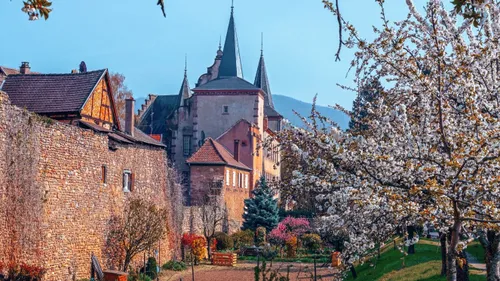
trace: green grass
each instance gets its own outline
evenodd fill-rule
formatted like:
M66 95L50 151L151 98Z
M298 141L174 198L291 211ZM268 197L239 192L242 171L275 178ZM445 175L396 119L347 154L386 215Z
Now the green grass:
M476 258L480 263L485 263L485 255L483 246L481 245L479 241L474 241L468 245L465 251Z
M440 276L441 264L441 256L440 249L437 245L421 244L416 244L416 254L406 256L404 260L405 265L403 268L403 256L400 251L391 249L384 253L378 261L374 259L356 268L358 275L356 280L371 281L444 281L447 279ZM485 276L475 275L471 275L469 280L474 281L485 280ZM354 280L350 275L347 280Z
M314 261L312 257L310 256L302 256L304 257L288 258L282 258L276 257L278 258L273 259L273 262L294 262L309 263L313 263ZM319 257L315 260L318 264L323 263L331 263L331 257L329 256L317 256ZM257 261L257 257L255 256L241 256L237 258L239 259L237 260L246 261ZM264 258L260 257L260 261L264 260L262 259Z

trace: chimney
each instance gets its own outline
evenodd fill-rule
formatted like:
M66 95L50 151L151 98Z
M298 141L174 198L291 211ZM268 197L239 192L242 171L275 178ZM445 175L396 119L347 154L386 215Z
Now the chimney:
M234 158L236 161L240 161L240 147L239 142L241 141L237 140L234 140Z
M264 117L263 122L263 127L264 131L268 129L268 117L266 117L268 116Z
M127 100L126 98L125 113L125 132L130 135L134 136L135 119L134 116L134 108L135 100L132 98L128 98Z
M75 74L79 73L78 70L74 69L70 72L73 74Z
M22 62L22 65L20 67L20 73L23 74L28 74L30 73L30 69L29 62Z

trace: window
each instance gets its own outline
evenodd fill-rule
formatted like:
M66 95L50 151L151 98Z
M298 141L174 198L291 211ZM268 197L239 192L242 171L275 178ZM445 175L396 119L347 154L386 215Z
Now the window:
M229 187L230 183L230 171L228 170L226 170L226 185L228 185Z
M125 192L129 192L133 191L133 185L134 179L133 175L130 170L124 170L123 175L123 191Z
M248 189L248 174L245 174L245 188Z
M102 165L101 170L101 183L106 184L107 182L107 169L106 165Z
M237 172L233 171L233 187L236 186L236 173Z
M191 136L184 136L183 139L183 155L186 156L190 156L191 152Z
M239 179L238 177L239 182L238 180L238 185L240 188L244 185L242 185L243 180L242 177L242 173L239 173Z
M223 114L228 114L229 112L229 107L226 105L224 105L223 108Z

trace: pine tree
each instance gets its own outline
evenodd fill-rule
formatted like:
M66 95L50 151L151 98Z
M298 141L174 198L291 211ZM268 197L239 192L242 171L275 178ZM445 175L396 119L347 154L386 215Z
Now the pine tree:
M349 130L354 133L363 133L368 129L366 124L366 120L369 120L372 116L368 113L366 108L368 103L372 103L379 99L381 94L384 90L379 80L375 79L368 83L361 88L356 98L353 103L352 113L353 115L349 123Z
M253 191L253 197L245 200L245 212L243 215L244 220L242 229L245 230L249 229L255 231L259 227L265 227L268 233L277 226L279 221L279 211L276 198L274 200L272 191L267 184L264 177L262 177L259 184L259 187Z

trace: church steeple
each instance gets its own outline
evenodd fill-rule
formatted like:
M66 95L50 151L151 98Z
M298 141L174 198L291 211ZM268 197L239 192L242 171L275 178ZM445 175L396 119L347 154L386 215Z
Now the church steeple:
M237 35L234 20L234 6L231 6L231 12L230 19L226 36L223 51L223 55L220 67L219 68L218 78L236 77L243 78L243 74L240 55Z
M184 106L185 104L185 100L189 99L191 96L191 91L188 80L187 75L187 54L185 58L185 63L184 76L182 84L178 95L179 97L179 106Z
M268 78L266 69L265 64L263 52L263 36L262 34L261 41L261 54L256 74L255 78L254 83L255 86L261 88L265 93L265 106L268 107L274 108L271 91Z

